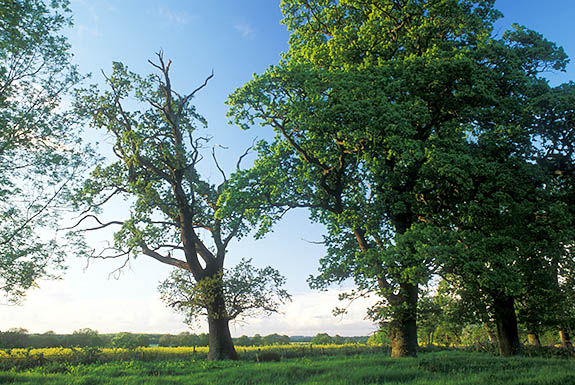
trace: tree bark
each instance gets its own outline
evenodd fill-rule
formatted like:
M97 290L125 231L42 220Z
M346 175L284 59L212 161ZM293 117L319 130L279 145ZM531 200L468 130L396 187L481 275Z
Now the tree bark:
M514 306L514 300L512 297L504 295L496 295L493 303L494 307L493 307L497 329L497 336L499 343L499 352L501 356L510 356L519 354L521 352L521 348L518 331L517 322Z
M237 360L237 355L234 346L229 327L229 319L226 311L223 291L221 285L216 285L208 298L212 299L211 303L207 304L209 333L209 347L208 360Z
M416 322L417 314L418 286L408 283L404 283L400 285L400 291L396 303L392 304L394 308L394 317L390 324L390 335L392 350L392 357L396 358L407 357L415 357L417 354L418 343L417 338L417 326Z
M562 347L565 349L573 350L573 346L570 337L569 332L564 329L562 329L559 331Z
M540 347L541 345L540 339L538 334L534 332L530 332L532 333L528 333L528 344L532 346Z

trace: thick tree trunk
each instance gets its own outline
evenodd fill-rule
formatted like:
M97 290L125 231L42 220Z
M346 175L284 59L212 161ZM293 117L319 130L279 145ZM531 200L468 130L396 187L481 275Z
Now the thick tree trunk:
M569 333L566 330L562 329L559 332L562 346L563 348L571 350L573 349L573 346L570 337Z
M225 307L225 303L222 289L219 285L211 290L212 303L208 305L209 347L208 360L236 360L237 356L229 328L229 319Z
M390 335L392 350L392 357L398 358L401 357L415 357L417 354L418 343L417 338L417 326L416 322L417 314L418 286L411 284L401 284L397 303L393 303L394 309L394 318L390 324Z
M209 347L208 360L237 360L237 354L234 347L229 328L229 320L226 318L216 318L208 316L209 330Z
M518 331L517 322L514 306L514 300L511 296L499 295L494 298L493 306L497 329L497 336L499 344L499 351L501 356L510 356L519 354L521 352L521 348Z
M535 332L530 332L532 333L528 333L528 344L532 346L540 347L541 345L540 339L538 334Z

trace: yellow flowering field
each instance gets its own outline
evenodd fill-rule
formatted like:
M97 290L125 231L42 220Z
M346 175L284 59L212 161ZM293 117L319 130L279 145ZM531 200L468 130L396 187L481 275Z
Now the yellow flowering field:
M0 350L0 362L6 366L21 363L26 366L36 366L51 362L84 363L96 363L120 361L145 361L203 359L207 357L208 347L141 347L134 349L112 348L56 348ZM249 360L258 360L271 357L273 359L314 356L318 355L357 354L381 351L381 347L363 344L327 345L295 344L287 345L251 346L249 347L235 346L240 359Z

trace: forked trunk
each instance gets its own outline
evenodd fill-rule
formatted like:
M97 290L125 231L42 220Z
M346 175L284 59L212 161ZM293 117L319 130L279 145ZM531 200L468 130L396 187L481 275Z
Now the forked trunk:
M521 350L517 324L517 320L514 307L514 300L512 297L504 295L500 295L494 297L494 312L497 329L497 336L499 344L499 352L501 356L510 356L519 354Z
M561 342L563 348L571 350L573 349L573 347L569 333L569 332L564 329L559 330Z
M530 333L528 333L528 344L532 346L540 347L541 345L540 339L538 334L534 332Z
M401 284L399 294L398 303L393 305L397 309L394 309L394 318L390 324L390 335L392 351L392 357L398 358L401 357L415 357L417 354L418 343L417 336L417 326L416 322L417 314L418 286L411 284Z
M209 347L208 360L236 360L237 356L229 328L229 319L225 307L225 303L222 289L219 285L211 292L212 303L208 305L209 343Z

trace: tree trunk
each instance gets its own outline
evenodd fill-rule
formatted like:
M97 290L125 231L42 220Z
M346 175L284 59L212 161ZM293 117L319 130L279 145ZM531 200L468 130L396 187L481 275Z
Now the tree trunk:
M229 319L225 308L225 304L223 292L221 285L215 285L210 293L213 300L208 306L209 342L209 347L208 360L236 360L237 356L229 328Z
M415 357L417 354L418 343L417 338L417 326L416 322L418 294L418 285L407 284L400 284L400 290L397 302L392 305L394 308L394 318L390 324L390 335L392 350L392 357L398 358L401 357Z
M540 339L538 334L534 332L530 332L532 333L528 333L528 344L532 346L540 347L541 346Z
M563 348L571 350L573 349L573 346L570 337L569 333L564 329L561 329L559 332L562 346Z
M501 356L510 356L519 354L521 350L517 324L517 320L514 307L514 300L512 297L504 295L497 295L494 299L493 306L497 329L497 336L499 343L499 351Z

